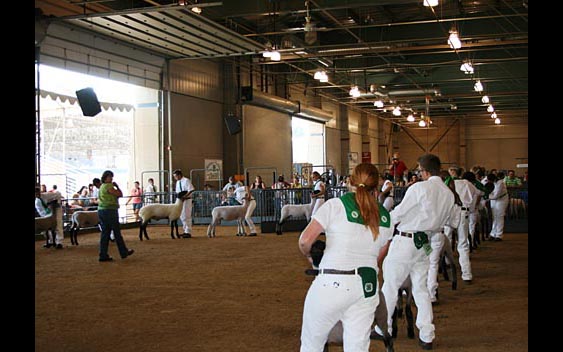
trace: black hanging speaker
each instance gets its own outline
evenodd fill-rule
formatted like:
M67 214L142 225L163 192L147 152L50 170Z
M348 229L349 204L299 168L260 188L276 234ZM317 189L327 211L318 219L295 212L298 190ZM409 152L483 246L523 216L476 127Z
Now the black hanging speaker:
M234 116L229 116L225 117L225 122L228 132L230 135L234 135L241 132L242 128L241 127L241 121L237 118Z
M94 116L100 112L101 112L101 107L96 95L92 88L86 88L76 91L76 95L84 116Z

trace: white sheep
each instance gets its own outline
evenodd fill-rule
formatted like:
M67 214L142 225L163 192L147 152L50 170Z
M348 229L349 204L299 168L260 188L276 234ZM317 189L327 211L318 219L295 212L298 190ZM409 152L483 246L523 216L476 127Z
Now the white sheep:
M313 197L310 204L286 204L282 207L281 212L280 220L276 225L276 234L281 236L283 228L283 224L288 218L292 217L294 218L305 217L308 223L310 220L315 200Z
M180 217L182 210L184 198L183 197L189 192L183 191L178 194L174 204L148 204L143 206L140 210L139 215L141 219L141 222L139 234L139 239L143 241L143 234L148 241L149 239L146 228L150 220L154 219L158 220L167 218L170 222L172 239L175 239L173 232L175 226L176 232L176 237L180 238L177 221Z
M91 227L96 227L99 223L99 219L97 210L92 211L76 211L72 214L71 218L70 233L71 245L78 245L77 236L78 232L80 228Z
M220 206L213 208L212 213L212 220L209 226L208 225L207 236L210 238L215 237L215 227L219 224L221 220L237 220L237 236L245 236L247 235L245 231L243 222L246 216L247 210L251 202L255 202L255 200L251 200L250 201L248 197L244 197L242 205L226 206ZM256 233L251 233L250 236L256 236Z

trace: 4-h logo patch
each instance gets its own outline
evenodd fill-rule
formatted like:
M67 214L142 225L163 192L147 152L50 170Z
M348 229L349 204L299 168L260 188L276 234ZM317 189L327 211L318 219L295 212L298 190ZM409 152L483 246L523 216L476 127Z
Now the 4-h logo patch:
M381 216L381 221L383 222L387 222L388 220L386 216Z
M358 218L359 215L357 211L353 211L350 213L353 218Z

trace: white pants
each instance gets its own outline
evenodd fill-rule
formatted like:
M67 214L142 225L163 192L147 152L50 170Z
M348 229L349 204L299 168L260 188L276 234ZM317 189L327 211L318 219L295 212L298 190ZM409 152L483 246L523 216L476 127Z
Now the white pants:
M192 199L187 199L183 201L183 206L182 211L180 217L181 222L182 220L184 234L185 233L190 233L191 235L192 217Z
M480 211L476 210L469 213L469 234L473 239L475 235L475 233L476 228L479 218L479 212Z
M470 259L469 254L470 251L469 246L468 234L469 228L469 218L467 210L461 210L461 216L460 223L457 229L458 237L457 245L457 249L459 257L459 261L463 280L472 280L472 275ZM449 226L445 226L444 230L445 234L451 242L453 229Z
M431 303L436 301L436 293L439 285L438 282L438 274L439 264L443 247L445 243L445 235L443 232L439 232L433 234L430 239L430 243L432 248L432 252L429 256L429 266L427 282L427 286L429 293Z
M256 207L256 200L252 199L250 202L245 215L245 220L247 224L249 227L250 233L256 233L256 229L254 224L251 218L254 211Z
M313 208L312 211L311 215L314 215L319 208L323 205L325 201L324 198L315 198L315 203Z
M414 244L413 238L396 235L391 242L387 256L383 263L383 282L382 291L385 297L388 314L388 331L392 335L392 315L397 303L398 294L398 290L408 276L410 275L412 283L412 289L413 297L417 307L416 325L419 330L419 338L425 342L433 342L435 335L435 327L432 322L433 318L432 306L427 286L427 280L429 268L429 259L422 248L417 250Z
M300 352L322 352L330 332L336 323L341 319L343 326L343 349L347 352L368 352L370 344L370 332L379 298L378 294L368 298L364 297L361 277L357 275L344 275L322 274L315 278L309 289L305 300L301 336L301 345Z
M504 219L507 207L509 203L508 197L504 196L502 200L491 200L490 203L492 212L492 216L493 220L492 225L490 236L496 238L502 238L504 229Z

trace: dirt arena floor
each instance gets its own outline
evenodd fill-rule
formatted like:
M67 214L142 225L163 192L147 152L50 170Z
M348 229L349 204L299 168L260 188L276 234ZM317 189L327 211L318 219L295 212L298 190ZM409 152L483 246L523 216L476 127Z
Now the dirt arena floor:
M301 318L304 299L312 278L304 275L307 263L298 250L297 240L300 233L266 234L255 237L235 237L236 227L218 227L216 239L205 237L206 226L195 226L194 238L172 240L165 225L148 227L150 241L139 242L137 229L124 230L126 244L136 252L130 257L121 261L115 243L110 243L110 253L114 258L113 262L98 263L98 233L79 235L80 245L72 247L66 237L64 250L42 249L43 241L35 242L35 351L48 352L130 351L257 352L299 352ZM503 242L486 242L471 255L474 279L470 286L460 280L458 291L451 291L449 282L440 281L440 304L434 307L434 322L437 327L433 350L453 352L528 351L528 234L506 234ZM395 352L422 351L416 341L407 338L405 322L400 320ZM384 351L382 341L372 341L370 351ZM331 351L342 351L342 347L332 346Z

